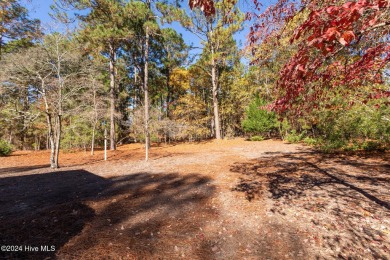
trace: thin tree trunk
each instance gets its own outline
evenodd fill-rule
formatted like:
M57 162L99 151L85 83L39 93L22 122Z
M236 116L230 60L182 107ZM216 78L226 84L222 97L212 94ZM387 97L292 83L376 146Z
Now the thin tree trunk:
M93 91L93 98L94 114L94 118L92 130L92 134L91 149L91 155L94 155L95 134L96 128L98 121L98 111L97 99L96 97L97 93L95 85L95 79L93 79L93 85L92 83Z
M59 153L61 137L62 124L61 123L61 114L59 114L58 116L57 114L56 130L55 128L56 134L56 138L55 143L56 141L55 148L55 161L54 159L55 164L55 168L59 168Z
M49 133L49 131L46 136L46 150L49 150L50 148Z
M55 159L55 146L53 128L51 114L46 112L47 121L48 127L48 135L50 146L50 167L52 168L56 168Z
M149 47L149 27L146 27L145 50L144 56L145 60L144 77L144 104L145 112L144 116L145 124L145 161L148 161L149 157L150 138L149 127L149 103L148 82L148 67Z
M13 134L12 130L11 129L9 136L9 143L12 144Z
M217 65L214 58L214 49L215 48L211 47L211 51L212 57L211 55L212 63L212 88L213 108L214 118L215 134L215 138L217 139L221 139L220 123L219 116L218 97L218 80L217 69Z
M166 117L169 118L170 118L169 111L169 105L171 100L171 96L170 81L170 71L168 68L167 73L167 78L166 83L167 91L166 104Z
M137 86L137 69L135 65L134 66L134 87L135 85L134 93L133 108L134 110L137 105L137 88L136 90Z
M62 125L61 123L63 111L62 110L62 92L64 85L64 81L63 81L61 72L62 70L61 56L59 52L59 46L57 41L57 69L58 91L58 113L55 118L55 127L54 131L55 141L55 152L54 159L55 167L53 168L59 168L59 154L61 137Z
M96 124L93 125L92 134L91 149L91 155L94 155L94 150L95 136L95 132Z
M45 82L41 77L41 85L42 97L44 101L45 106L46 120L47 118L48 134L47 143L50 144L50 167L53 168L58 168L56 167L55 158L55 149L56 151L54 136L52 118L49 108L47 97L46 95Z
M214 116L211 120L210 125L210 137L214 137L215 136L214 132L215 134L215 129L214 125L215 123Z
M109 66L110 76L110 150L116 150L116 145L115 120L115 98L116 100L115 93L115 70L116 54L113 47L111 43L110 44L110 62Z
M0 62L2 59L2 50L3 42L2 37L0 37ZM3 25L0 26L3 27Z

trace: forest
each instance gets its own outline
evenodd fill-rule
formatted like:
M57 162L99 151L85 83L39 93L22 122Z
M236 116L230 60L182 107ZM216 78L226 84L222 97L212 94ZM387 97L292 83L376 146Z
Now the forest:
M388 259L390 254L390 0L275 0L271 1L205 0L0 0L0 209L0 259L205 259Z
M102 147L104 140L104 129L108 129L109 148L114 151L119 144L142 142L148 149L151 143L207 140L211 138L222 139L244 136L253 140L275 137L316 146L326 151L367 149L375 150L388 148L390 137L389 88L388 1L361 1L326 7L326 3L294 5L288 1L283 1L261 13L261 3L247 3L245 14L234 1L218 1L202 10L203 2L194 2L192 11L183 3L129 1L83 1L63 0L54 2L51 11L57 25L43 29L39 20L29 18L28 10L16 0L2 1L1 41L0 137L3 155L10 150L52 149L51 166L57 168L59 150L85 149L93 152L94 147ZM195 55L190 55L191 46L187 45L180 33L168 26L175 22L200 40L201 50ZM246 45L240 47L233 36L245 26L250 27Z

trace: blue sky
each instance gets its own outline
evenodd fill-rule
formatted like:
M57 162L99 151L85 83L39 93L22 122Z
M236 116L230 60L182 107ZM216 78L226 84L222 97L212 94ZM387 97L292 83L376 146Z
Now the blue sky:
M45 28L53 26L53 21L49 14L51 11L50 7L53 3L53 0L22 0L22 3L28 8L29 12L31 18L37 18L41 20L42 24ZM173 23L175 24L163 26L166 27L170 27L174 29L178 32L182 34L185 41L187 45L192 45L196 47L201 47L199 40L196 36L182 28L179 23ZM245 39L247 32L248 34L249 29L244 27L244 30L238 33L235 38L241 49L245 43L246 39ZM192 54L199 53L201 49L197 49L192 52ZM184 8L187 4L187 1L184 1L183 6Z

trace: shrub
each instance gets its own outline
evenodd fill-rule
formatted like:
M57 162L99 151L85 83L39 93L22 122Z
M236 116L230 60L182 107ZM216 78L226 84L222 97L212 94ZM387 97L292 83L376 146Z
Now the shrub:
M346 147L347 144L346 141L340 138L340 139L323 140L323 142L321 142L320 150L321 150L326 153L331 153L340 150L345 147Z
M308 145L313 146L317 144L319 142L315 139L310 137L307 137L303 139L303 142Z
M285 140L288 134L291 129L291 127L286 117L285 119L284 117L283 121L279 122L279 133L282 139Z
M352 151L361 150L361 149L370 151L379 150L386 150L390 143L390 120L388 120L390 109L385 100L372 100L363 105L359 103L349 107L340 100L338 109L330 110L323 110L317 114L318 118L318 123L317 125L322 141L318 144L323 151L328 152L339 150ZM368 141L361 141L363 140L370 140Z
M253 141L263 141L264 139L264 137L260 136L253 136L248 140Z
M242 126L245 132L259 135L262 134L269 133L273 130L276 129L277 121L275 113L260 108L267 104L257 96L254 101L251 103L246 111L246 119L242 122Z
M379 142L371 141L367 141L363 142L362 146L361 146L363 150L369 151L382 150L381 144Z
M1 139L0 140L0 156L6 156L10 154L11 154L12 150L12 146L7 142Z
M300 133L302 134L297 134L295 130L293 130L286 136L286 140L290 143L296 143L300 142L303 138L305 134L305 132Z

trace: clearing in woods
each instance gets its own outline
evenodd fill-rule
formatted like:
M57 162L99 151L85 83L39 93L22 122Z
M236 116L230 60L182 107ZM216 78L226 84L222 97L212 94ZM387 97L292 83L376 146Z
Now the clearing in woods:
M154 147L151 151L151 162L143 162L144 150L140 144L122 145L117 151L109 152L109 160L104 163L101 150L91 157L88 152L64 153L60 154L60 169L55 171L48 169L49 152L16 152L9 157L0 158L0 245L56 246L54 251L22 252L0 252L0 258L25 258L96 259L100 258L127 259L292 259L339 258L388 259L390 252L390 175L389 154L369 155L328 155L317 153L308 147L271 140L259 142L247 142L242 139Z

